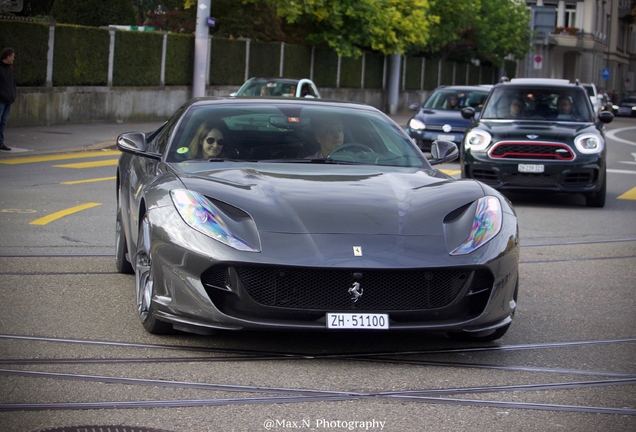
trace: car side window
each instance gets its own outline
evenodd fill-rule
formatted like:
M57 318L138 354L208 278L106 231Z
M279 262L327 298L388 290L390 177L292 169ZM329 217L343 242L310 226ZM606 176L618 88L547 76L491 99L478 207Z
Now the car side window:
M160 133L156 141L156 152L163 154L166 152L169 140L175 127L183 112L184 108L180 107L176 112L167 122L163 129Z

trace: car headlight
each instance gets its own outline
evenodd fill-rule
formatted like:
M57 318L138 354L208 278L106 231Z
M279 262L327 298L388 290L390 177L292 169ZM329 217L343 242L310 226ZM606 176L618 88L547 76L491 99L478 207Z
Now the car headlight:
M468 254L472 252L485 244L497 235L501 231L503 217L501 205L499 199L493 196L487 196L479 199L476 207L471 229L467 239L450 253L450 255L461 255Z
M612 107L614 110L618 110L620 108L616 105L612 105Z
M219 211L202 195L196 192L185 190L171 190L171 197L178 212L187 225L207 236L224 244L240 251L258 252L259 250L248 242L234 235L222 217Z
M409 127L414 130L423 130L426 128L425 124L421 121L417 119L414 118L409 121Z
M492 138L490 134L484 131L476 129L471 131L465 136L464 140L465 148L475 150L485 150L491 142Z
M603 141L601 137L597 135L593 134L585 134L575 138L574 142L577 148L581 153L586 154L591 154L600 153L603 149Z

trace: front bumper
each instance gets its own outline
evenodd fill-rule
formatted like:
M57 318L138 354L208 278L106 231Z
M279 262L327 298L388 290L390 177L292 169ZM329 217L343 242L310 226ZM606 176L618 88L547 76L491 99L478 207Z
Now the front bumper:
M605 155L578 155L575 161L561 161L526 159L516 159L496 160L491 158L484 152L466 151L462 156L462 177L478 180L498 190L542 190L560 192L596 192L601 189L605 174ZM519 164L543 165L545 170L541 173L534 173L520 172Z
M388 313L389 328L395 330L478 331L508 324L515 308L519 253L516 217L505 217L501 232L497 237L472 254L456 257L434 250L428 253L436 259L426 260L429 266L413 267L413 254L403 253L404 259L396 258L396 263L408 262L402 266L391 264L380 266L378 262L358 261L359 265L344 263L318 267L299 262L289 264L293 260L272 260L272 256L234 251L224 246L220 251L214 241L173 221L176 235L158 229L160 236L152 235L152 257L155 287L155 317L182 327L218 329L327 330L326 313ZM271 234L263 233L263 244L278 244L277 256L286 250L293 250L298 241L298 235ZM365 291L359 302L353 302L348 291L354 279L359 280ZM371 236L357 236L361 244L377 241L385 245L387 239L375 239ZM150 217L158 222L168 217L160 210L148 212Z
M459 147L462 141L464 135L464 131L452 131L447 133L440 130L415 130L407 126L406 131L409 136L416 141L417 145L423 150L430 150L433 141L438 140L442 140L454 142Z

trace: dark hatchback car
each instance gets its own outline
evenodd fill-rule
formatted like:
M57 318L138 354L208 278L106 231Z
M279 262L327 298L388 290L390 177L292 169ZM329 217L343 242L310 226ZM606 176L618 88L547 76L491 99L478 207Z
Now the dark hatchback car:
M630 116L628 117L636 116L636 96L627 96L619 99L617 104L612 107L615 115L620 116Z
M461 109L467 107L473 107L475 112L479 112L488 95L490 88L483 86L442 86L433 90L421 106L417 104L410 105L409 109L417 112L407 124L406 130L410 137L416 140L417 145L423 150L430 150L432 142L439 139L453 142L459 146L462 140L465 131L470 124L469 120L464 119L461 114Z
M585 196L587 207L604 207L606 195L606 147L603 124L611 122L614 116L609 112L602 112L595 118L588 95L583 87L565 80L545 79L514 79L510 82L494 86L479 117L466 132L460 156L462 177L476 179L499 190L537 190L558 192L581 193ZM474 108L465 108L461 114L468 119L475 119Z

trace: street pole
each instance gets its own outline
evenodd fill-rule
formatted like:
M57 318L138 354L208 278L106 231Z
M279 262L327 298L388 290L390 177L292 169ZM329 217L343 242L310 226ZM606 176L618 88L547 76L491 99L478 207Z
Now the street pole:
M207 23L207 19L210 14L210 8L211 0L198 0L197 5L196 31L195 36L194 68L193 83L193 92L192 97L205 97L206 75L206 66L208 62L208 43L209 29Z
M389 71L388 96L387 100L388 104L388 109L390 114L396 114L398 110L399 94L399 78L401 54L393 54L389 56Z

